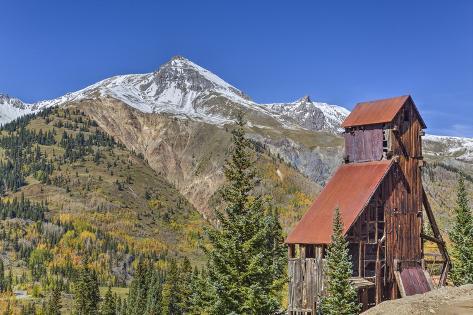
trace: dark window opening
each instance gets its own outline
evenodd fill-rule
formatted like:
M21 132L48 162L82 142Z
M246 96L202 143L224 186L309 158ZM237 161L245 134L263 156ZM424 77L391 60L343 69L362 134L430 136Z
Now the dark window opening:
M374 205L369 207L369 220L371 221L375 221L376 219L376 209Z
M306 258L315 258L315 246L313 245L306 245Z
M375 243L377 242L376 237L376 224L374 223L369 223L368 226L368 243Z
M374 287L370 287L369 289L368 287L368 306L370 307L375 306L376 302L376 291Z
M381 239L383 237L384 233L384 222L380 222L379 224L378 222L378 239Z
M378 221L384 221L384 205L383 207L382 205L377 207L377 217Z
M407 108L405 108L403 114L404 122L409 122L409 112Z
M376 260L377 246L377 244L365 244L365 260Z
M375 271L376 265L375 261L365 261L365 277L374 277L375 275Z

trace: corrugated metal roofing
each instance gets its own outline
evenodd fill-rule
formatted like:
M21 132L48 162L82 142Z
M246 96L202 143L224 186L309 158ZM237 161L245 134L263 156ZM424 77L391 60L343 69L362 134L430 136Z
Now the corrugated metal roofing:
M374 124L387 123L392 121L403 106L408 100L410 100L415 109L424 128L426 127L425 124L420 116L416 107L412 99L409 95L402 96L378 100L358 103L353 111L348 116L342 124L343 128L358 126Z
M344 164L335 173L307 212L298 223L286 239L286 243L295 244L328 244L331 240L333 215L335 208L339 208L344 225L344 232L345 234L368 203L374 193L393 163L391 159L373 162Z

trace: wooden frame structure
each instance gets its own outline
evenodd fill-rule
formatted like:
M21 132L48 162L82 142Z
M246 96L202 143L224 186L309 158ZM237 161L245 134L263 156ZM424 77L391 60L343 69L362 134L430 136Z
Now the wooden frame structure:
M421 168L424 164L422 153L422 137L426 127L411 97L403 96L393 98L358 104L342 125L345 129L345 163L338 169L314 203L287 238L289 262L289 314L315 314L320 298L325 294L324 279L324 260L326 247L330 241L333 210L338 207L344 222L344 232L347 240L352 261L352 284L357 288L360 301L366 309L385 300L432 290L432 282L424 265L424 241L435 242L443 258L443 265L440 280L441 285L445 284L450 266L450 259L422 185ZM434 236L424 234L423 208Z

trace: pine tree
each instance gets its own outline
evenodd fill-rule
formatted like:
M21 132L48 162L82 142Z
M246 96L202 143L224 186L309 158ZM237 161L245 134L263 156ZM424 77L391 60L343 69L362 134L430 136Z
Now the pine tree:
M449 235L452 242L452 269L450 275L453 282L456 286L471 283L473 283L473 215L468 203L467 193L464 182L463 176L460 176L458 181L457 202L455 209L455 219L453 228Z
M74 286L74 300L75 314L80 315L94 315L98 314L98 305L100 300L100 296L97 278L96 274L88 268L85 263L79 272L78 277Z
M179 285L180 283L179 291L180 297L179 299L181 312L185 314L190 314L190 299L192 292L191 282L192 280L192 272L193 272L191 264L188 258L184 257L182 261L181 266L179 272Z
M101 306L100 314L103 315L115 315L116 313L116 302L115 298L112 293L111 286L109 286Z
M2 292L6 291L6 288L4 266L3 260L4 259L0 258L0 292Z
M189 314L201 314L205 310L209 309L211 304L212 299L212 295L209 291L210 286L207 272L203 269L200 273L196 266L193 272L191 279L191 294L188 298L189 304Z
M5 291L10 292L14 291L13 290L13 279L11 265L10 267L7 276L5 279Z
M359 313L360 307L357 301L357 293L349 281L352 273L352 266L348 250L348 244L343 234L343 224L338 207L334 213L331 243L328 247L326 259L327 294L322 301L322 313L325 315L350 315Z
M177 264L175 260L171 260L165 283L164 283L162 292L163 300L163 315L170 315L183 314L181 307L181 302L180 285L179 270Z
M34 315L36 314L35 307L33 303L27 303L26 305L22 306L20 315ZM49 313L46 314L50 315Z
M230 158L226 162L224 171L227 183L223 191L223 198L226 207L223 212L216 211L219 227L207 230L211 246L207 251L208 259L209 282L214 295L210 312L214 314L268 314L273 313L280 307L280 300L279 293L284 282L284 275L285 257L282 234L282 230L275 223L272 211L267 209L265 199L254 192L258 181L250 141L245 137L243 116L239 115L236 128L232 132L233 145Z
M53 289L48 300L46 310L46 314L51 315L60 315L62 306L61 301L61 292L60 287L56 285Z
M157 272L153 272L153 274L149 283L148 291L147 296L146 308L145 315L160 315L162 312L162 282L160 277Z
M148 268L144 260L140 257L133 280L130 286L129 296L127 303L127 314L132 315L141 315L143 312L143 307L146 307L147 299L147 288L148 290L147 282Z

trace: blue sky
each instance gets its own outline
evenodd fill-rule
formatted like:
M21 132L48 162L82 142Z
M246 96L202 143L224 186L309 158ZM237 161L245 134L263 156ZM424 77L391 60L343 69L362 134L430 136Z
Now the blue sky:
M473 1L241 1L33 1L12 1L1 2L0 35L0 91L30 102L59 96L79 89L112 75L153 71L174 55L182 55L212 71L248 94L258 102L291 101L308 94L314 99L352 108L356 102L411 93L426 121L429 133L473 137Z

